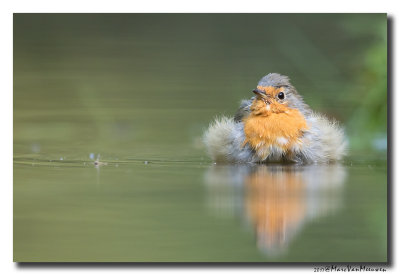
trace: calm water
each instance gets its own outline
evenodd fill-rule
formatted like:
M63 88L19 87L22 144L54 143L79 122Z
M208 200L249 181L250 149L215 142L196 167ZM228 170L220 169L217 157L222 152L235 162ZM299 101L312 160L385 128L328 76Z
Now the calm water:
M16 158L14 164L14 260L19 261L386 261L386 168L374 165L286 166L224 166L205 163L200 160L172 161L150 159L145 164L143 160L105 160L108 165L96 166L88 158L80 160L48 161L31 158Z
M345 124L359 98L348 92L356 89L352 76L357 69L355 61L370 39L368 23L375 17L317 16L286 16L277 29L269 27L283 16L244 15L240 16L184 15L130 15L105 16L97 15L16 15L14 19L14 261L231 261L316 262L387 261L387 170L386 153L354 152L341 164L315 166L215 165L207 156L201 141L201 134L216 114L232 115L240 99L251 96L251 90L261 76L270 71L286 72L313 108L333 116ZM365 30L347 34L341 28L348 26ZM334 45L338 40L352 48L339 48ZM327 90L324 94L316 88L322 86Z

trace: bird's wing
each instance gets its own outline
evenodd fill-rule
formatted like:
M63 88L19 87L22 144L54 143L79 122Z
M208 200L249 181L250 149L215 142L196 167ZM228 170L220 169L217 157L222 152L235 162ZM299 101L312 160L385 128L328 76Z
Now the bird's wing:
M238 110L237 111L234 117L234 121L237 122L241 122L246 116L250 114L251 110L250 111L250 107L254 99L254 97L250 98L252 99L244 100L242 100Z

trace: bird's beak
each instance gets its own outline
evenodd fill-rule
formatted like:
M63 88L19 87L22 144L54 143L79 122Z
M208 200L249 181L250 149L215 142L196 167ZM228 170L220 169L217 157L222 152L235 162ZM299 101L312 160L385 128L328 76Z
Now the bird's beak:
M261 98L267 95L266 94L264 91L263 91L256 89L252 91L254 92L252 93L256 94L256 96Z
M257 97L258 98L263 100L266 104L270 104L271 102L269 98L270 96L263 91L258 89L254 89L256 90L253 90L253 92Z

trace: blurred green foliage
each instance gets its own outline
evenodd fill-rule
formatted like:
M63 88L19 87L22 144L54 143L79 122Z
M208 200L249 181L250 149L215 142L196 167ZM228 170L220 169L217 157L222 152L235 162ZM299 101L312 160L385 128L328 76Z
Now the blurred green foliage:
M336 119L345 125L350 139L350 153L373 152L378 149L384 152L386 136L387 62L386 14L15 14L14 20L14 153L27 153L32 143L39 144L50 153L63 148L67 152L99 152L107 148L108 153L118 155L165 155L178 158L205 156L205 150L196 145L207 125L217 114L233 115L241 99L251 97L251 91L263 75L272 72L288 75L307 103L315 110ZM165 148L180 145L179 150Z
M382 22L377 25L376 37L375 41L365 50L363 63L365 67L360 71L357 79L359 83L364 83L364 87L360 89L361 96L359 101L359 105L355 107L354 112L347 123L353 149L373 148L379 150L386 150L387 128L387 38L386 34L387 28L386 22Z

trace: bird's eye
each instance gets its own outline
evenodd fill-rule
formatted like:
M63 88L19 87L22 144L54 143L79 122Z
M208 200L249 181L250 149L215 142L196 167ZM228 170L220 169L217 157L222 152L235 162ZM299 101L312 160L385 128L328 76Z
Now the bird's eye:
M281 92L278 94L278 98L282 100L283 98L284 100L285 96L283 92Z

